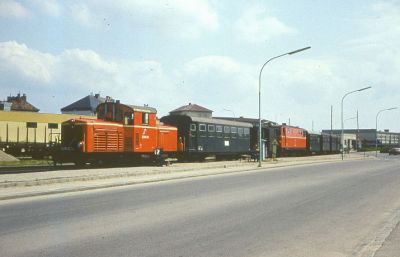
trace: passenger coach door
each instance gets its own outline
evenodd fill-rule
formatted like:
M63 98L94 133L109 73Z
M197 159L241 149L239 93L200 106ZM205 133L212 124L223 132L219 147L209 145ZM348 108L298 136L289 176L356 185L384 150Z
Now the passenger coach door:
M191 125L190 123L189 134L189 145L188 150L191 151L197 151L197 124L192 123Z

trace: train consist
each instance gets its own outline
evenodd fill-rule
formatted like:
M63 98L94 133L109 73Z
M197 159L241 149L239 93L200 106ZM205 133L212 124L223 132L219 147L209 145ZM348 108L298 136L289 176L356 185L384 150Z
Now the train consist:
M100 163L132 161L136 163L145 160L160 163L167 157L174 157L180 160L201 160L209 156L214 156L218 159L239 157L257 152L257 127L252 123L207 117L179 114L172 114L162 117L159 122L156 117L156 109L146 106L135 106L122 104L118 101L101 103L97 108L98 119L75 118L62 123L61 130L62 140L57 149L53 152L52 156L55 163L72 162L81 165L88 163ZM333 135L309 133L304 129L283 124L263 127L263 134L270 148L271 144L277 144L278 155L303 155L337 153L340 147L339 138Z

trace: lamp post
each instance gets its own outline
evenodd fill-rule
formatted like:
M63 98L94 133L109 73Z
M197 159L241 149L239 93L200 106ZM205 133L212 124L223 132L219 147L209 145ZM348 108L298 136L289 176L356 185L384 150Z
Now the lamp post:
M375 139L376 156L377 158L378 144L378 117L381 112L393 110L397 109L397 107L393 107L391 108L383 109L379 111L378 112L376 116L376 141Z
M341 135L342 153L342 161L344 158L344 128L343 111L343 103L346 96L350 94L358 92L369 89L372 87L370 86L363 88L346 93L342 98L341 103Z
M312 47L306 47L300 49L283 54L273 57L266 61L262 66L260 70L259 77L259 162L258 167L261 167L262 165L262 137L262 131L261 112L261 78L262 72L265 66L271 61L280 57L288 55L292 55L309 49Z
M345 119L344 121L344 125L346 121L357 119L357 131L358 131L358 109L357 112L357 116ZM358 145L358 132L357 132L356 137L356 148L358 151L357 143Z

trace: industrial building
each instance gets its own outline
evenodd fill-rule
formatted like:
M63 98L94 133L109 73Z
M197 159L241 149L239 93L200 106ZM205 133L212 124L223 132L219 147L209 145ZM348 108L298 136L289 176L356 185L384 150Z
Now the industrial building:
M395 132L391 132L388 130L381 131L374 129L344 129L343 132L347 135L353 135L354 139L350 144L353 149L357 149L357 141L358 143L358 148L362 148L375 147L377 138L377 143L378 147L383 147L400 146L400 133ZM322 133L330 133L338 135L341 135L342 131L339 129L335 130L323 130Z

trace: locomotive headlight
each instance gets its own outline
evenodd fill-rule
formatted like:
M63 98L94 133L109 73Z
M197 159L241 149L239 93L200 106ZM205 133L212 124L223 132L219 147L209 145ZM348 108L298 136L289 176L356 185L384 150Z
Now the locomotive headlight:
M83 147L84 142L82 141L80 141L77 145L77 149L82 149Z

